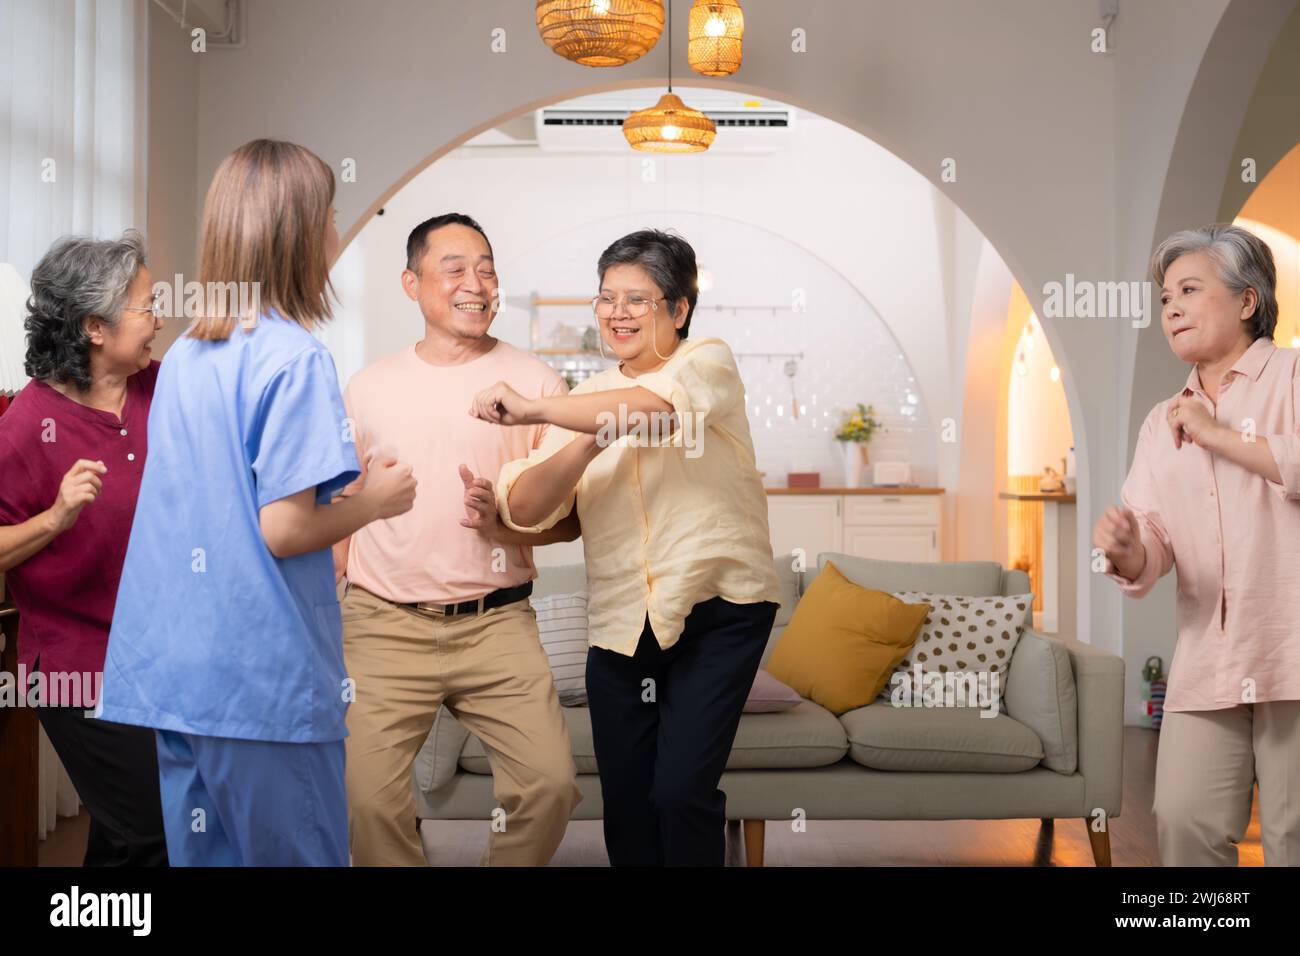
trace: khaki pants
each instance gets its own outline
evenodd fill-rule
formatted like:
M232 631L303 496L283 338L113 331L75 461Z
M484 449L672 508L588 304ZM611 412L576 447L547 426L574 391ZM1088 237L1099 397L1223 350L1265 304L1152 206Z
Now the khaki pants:
M1250 820L1253 785L1258 782L1262 844L1266 866L1300 866L1300 701L1276 701L1245 704L1222 710L1165 713L1160 731L1153 812L1156 819L1161 862L1166 866L1237 866L1237 844L1243 839Z
M494 826L481 861L483 865L545 865L563 837L572 809L581 801L569 737L530 603L523 600L481 613L450 616L398 606L351 584L342 603L345 661L349 677L355 681L355 697L347 712L346 777L353 865L426 865L417 826L412 777L413 764L441 704L483 742L493 773L494 796L505 811L504 830Z

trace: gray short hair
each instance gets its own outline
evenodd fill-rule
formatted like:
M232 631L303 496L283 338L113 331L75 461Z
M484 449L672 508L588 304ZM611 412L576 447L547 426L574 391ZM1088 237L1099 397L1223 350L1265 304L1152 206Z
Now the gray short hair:
M1175 260L1190 253L1205 252L1218 266L1220 280L1235 294L1241 294L1247 288L1255 289L1258 304L1250 320L1253 338L1271 338L1275 330L1279 310L1276 295L1276 268L1270 247L1256 235L1238 226L1229 224L1214 224L1207 226L1181 231L1166 238L1157 248L1151 258L1151 273L1158 286L1163 286L1165 274Z
M27 335L25 370L31 378L75 384L82 392L90 388L89 356L90 344L81 324L87 316L96 316L112 327L118 323L128 287L146 262L144 241L139 231L127 230L119 240L102 240L73 236L59 238L34 268L31 281L32 294L27 303L27 315L24 324Z

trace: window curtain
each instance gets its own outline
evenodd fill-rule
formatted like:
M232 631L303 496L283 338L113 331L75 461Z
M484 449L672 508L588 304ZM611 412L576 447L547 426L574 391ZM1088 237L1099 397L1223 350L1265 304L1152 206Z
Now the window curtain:
M0 0L0 268L7 263L26 282L35 264L56 238L72 233L106 238L145 224L146 90L147 68L146 0ZM17 391L27 381L21 370L24 347L21 320L4 296L0 314L0 391Z
M0 0L0 392L16 392L26 384L22 319L32 267L56 239L69 233L113 238L129 227L145 229L147 31L146 0ZM42 729L39 749L40 833L42 840L60 816L76 815L80 800Z

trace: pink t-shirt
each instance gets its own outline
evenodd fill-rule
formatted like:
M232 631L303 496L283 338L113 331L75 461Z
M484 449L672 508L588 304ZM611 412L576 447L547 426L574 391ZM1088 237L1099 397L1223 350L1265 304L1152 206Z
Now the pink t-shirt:
M412 346L371 364L353 377L343 395L363 469L373 457L391 457L412 466L418 486L413 510L397 517L373 522L352 535L346 572L349 581L384 598L401 603L428 602L448 603L474 599L500 588L518 585L537 577L529 546L502 546L499 553L477 533L459 524L466 516L459 465L463 463L476 475L495 482L503 463L526 456L541 444L548 425L501 426L470 417L471 398L500 380L530 398L568 393L564 378L537 358L500 340L488 353L462 365L436 366L421 360Z
M1300 699L1300 350L1278 348L1267 338L1257 339L1224 376L1216 403L1211 403L1193 366L1182 394L1194 396L1220 422L1268 444L1283 481L1278 484L1188 441L1176 449L1167 418L1168 400L1155 405L1140 430L1132 467L1122 489L1122 501L1137 514L1147 558L1143 572L1133 582L1119 575L1107 561L1107 573L1128 596L1141 597L1171 568L1177 576L1177 641L1163 707L1166 712L1217 710L1245 703Z

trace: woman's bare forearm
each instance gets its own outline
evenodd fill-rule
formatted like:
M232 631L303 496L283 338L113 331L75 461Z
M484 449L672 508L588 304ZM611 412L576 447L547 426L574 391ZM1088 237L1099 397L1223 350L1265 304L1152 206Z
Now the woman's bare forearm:
M502 524L493 535L493 540L501 544L537 547L576 540L580 535L580 527L577 514L575 509L551 528L538 532L521 532L507 527Z
M635 412L647 415L673 413L673 406L648 389L637 386L627 388L579 394L544 396L532 402L527 416L531 421L552 424L579 433L592 434L613 426L616 438L625 433L628 417Z
M352 495L326 504L316 504L315 489L310 488L288 497L268 503L259 512L259 522L263 536L273 555L282 559L329 548L375 519L375 508L369 497L363 494Z
M594 434L583 434L577 436L562 449L545 461L522 472L511 488L507 497L511 519L514 524L527 527L535 526L553 512L572 495L587 466L602 450L596 443Z
M29 558L38 553L58 535L59 531L51 510L47 510L19 524L7 526L0 526L0 572L7 571L21 564Z

